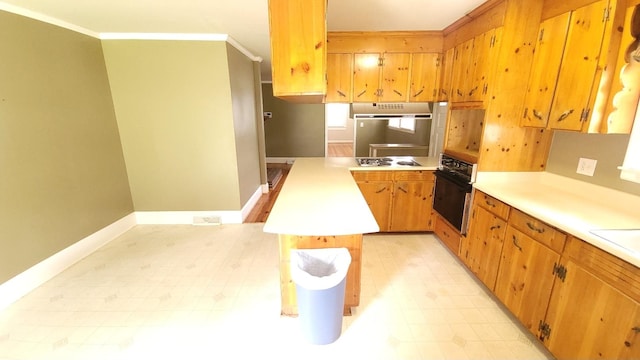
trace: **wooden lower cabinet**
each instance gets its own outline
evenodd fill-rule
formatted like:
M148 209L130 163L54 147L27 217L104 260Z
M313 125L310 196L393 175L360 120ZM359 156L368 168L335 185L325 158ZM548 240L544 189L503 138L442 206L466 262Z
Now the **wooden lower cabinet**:
M484 208L480 206L474 205L472 212L469 229L467 235L462 238L461 242L460 257L467 266L489 289L493 290L495 285L499 265L503 247L505 233L507 228L507 222Z
M443 218L439 215L436 215L435 220L435 225L434 232L440 239L454 254L459 255L460 251L460 247L461 237L460 232Z
M559 359L640 359L640 269L579 239L572 237L567 241L567 247L563 255L560 273L565 275L556 279L545 320L540 322L538 336L547 348Z
M381 232L408 232L429 231L433 230L432 211L432 204L434 181L433 171L400 171L392 170L386 171L373 170L369 171L354 171L352 174L365 199L378 223Z
M554 265L558 264L561 255L511 226L508 226L494 291L496 295L502 302L522 323L528 329L536 335L540 319L544 318L554 282Z

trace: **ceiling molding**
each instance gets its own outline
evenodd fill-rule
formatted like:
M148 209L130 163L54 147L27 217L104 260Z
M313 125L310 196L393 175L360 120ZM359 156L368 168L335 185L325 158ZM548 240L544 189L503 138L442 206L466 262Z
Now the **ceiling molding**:
M99 38L99 34L85 28L63 21L59 19L36 12L16 6L0 2L0 10L6 11L12 13L36 20L60 27L90 36L95 38Z

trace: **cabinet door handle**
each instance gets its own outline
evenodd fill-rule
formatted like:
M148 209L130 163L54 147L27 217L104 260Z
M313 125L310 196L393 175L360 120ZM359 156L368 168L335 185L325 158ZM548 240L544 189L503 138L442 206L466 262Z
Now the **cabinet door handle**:
M407 193L407 190L399 186L398 189L399 190L405 193Z
M359 97L365 94L366 93L366 89L364 90L357 95L357 97Z
M468 96L473 96L474 92L478 89L477 88L476 86L475 88L471 89L468 94Z
M535 109L533 109L533 114L536 119L537 117L537 119L542 121L543 119L542 113L538 111Z
M636 333L640 333L640 327L638 326L636 326L631 329Z
M384 188L377 190L379 191L376 191L377 194L381 193L386 190L386 187L382 187Z
M558 119L558 122L560 122L564 120L575 111L572 109L570 109L561 114Z
M399 96L403 96L402 93L401 93L398 91L394 89L393 91Z
M545 229L543 228L538 228L534 226L534 224L527 222L526 224L529 229L538 233L544 233Z
M463 96L463 94L460 89L456 89L456 92L458 96Z
M337 90L337 93L342 97L346 97L346 94L339 90Z
M488 229L490 230L494 230L499 229L502 227L499 225L495 225L493 226L492 226Z
M520 245L519 246L518 240L515 235L512 235L512 239L514 246L518 248L522 253L523 249Z
M415 97L417 97L425 90L423 89L419 90L414 96Z

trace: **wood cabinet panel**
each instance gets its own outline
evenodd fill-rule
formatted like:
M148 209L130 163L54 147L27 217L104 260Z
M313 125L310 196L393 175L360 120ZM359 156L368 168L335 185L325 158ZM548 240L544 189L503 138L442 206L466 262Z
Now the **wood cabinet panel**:
M482 207L488 210L492 213L504 220L508 219L511 208L510 206L506 204L483 192L476 190L474 194L474 205Z
M455 254L459 257L460 249L461 234L450 224L439 215L436 215L435 219L434 232L437 237Z
M376 102L378 97L379 82L380 74L379 66L380 62L380 55L376 53L371 54L354 54L354 66L353 89L353 102Z
M353 59L353 55L349 53L342 53L338 54L327 54L327 94L324 102L344 102L348 103L352 102Z
M565 47L554 98L549 117L549 127L556 129L575 130L580 131L588 117L590 95L593 87L605 29L606 22L602 20L607 6L607 0L603 0L575 10L572 14Z
M440 89L439 94L439 101L449 101L451 93L452 85L452 78L454 62L455 54L455 48L452 47L446 51L443 58L442 71L442 77Z
M538 335L548 349L559 359L640 359L640 304L623 294L618 290L571 261L565 261L566 277L563 281L556 281L550 303L547 317L543 327L549 330Z
M379 226L381 232L389 231L390 225L391 208L394 183L389 180L362 180L356 182Z
M413 180L426 181L435 182L435 176L433 171L421 170L417 170L413 171L392 171L392 176L394 180Z
M450 101L455 102L464 102L466 99L466 95L473 73L473 67L471 64L471 56L473 51L474 39L471 39L456 46L455 51L452 78L452 89L450 97Z
M415 231L424 231L433 230L430 223L432 208L434 182L421 180L401 180L394 182L393 200L391 212L390 225L390 231L406 232Z
M460 257L470 270L490 289L494 289L504 242L504 238L507 227L507 222L484 208L480 206L476 204L472 211L469 229L467 235L461 238Z
M352 175L356 181L377 180L394 180L394 172L390 171L383 171L367 170L365 171L352 171Z
M409 53L385 53L382 59L380 87L381 91L379 95L378 101L391 102L404 102L408 100L409 75L410 55Z
M319 103L323 101L326 91L326 16L327 4L326 0L269 0L269 17L272 65L272 76L274 96L293 101L315 102Z
M533 65L527 88L527 93L525 99L525 108L521 126L546 127L548 123L549 115L554 94L567 33L570 19L570 13L567 13L548 19L541 23L539 31L538 41L536 45L533 57Z
M537 334L539 323L545 316L555 278L554 273L554 265L559 262L559 254L512 227L508 226L498 274L495 287L495 294L503 303L522 323L528 329L533 333Z
M509 221L510 225L517 229L521 232L559 253L563 251L566 239L566 234L533 217L530 216L516 209L513 209Z
M411 75L409 97L409 102L425 102L436 101L440 85L441 53L413 53L411 56Z

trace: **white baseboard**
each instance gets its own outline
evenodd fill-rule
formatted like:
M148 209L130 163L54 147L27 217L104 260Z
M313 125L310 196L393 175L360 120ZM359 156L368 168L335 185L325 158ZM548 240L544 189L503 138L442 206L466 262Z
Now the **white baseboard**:
M132 213L86 237L42 261L0 285L0 310L5 308L80 260L92 253L101 247L136 225L136 216Z

